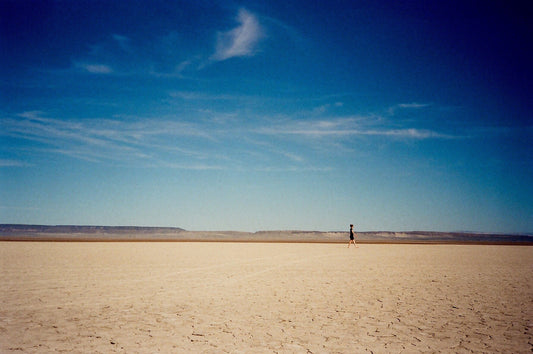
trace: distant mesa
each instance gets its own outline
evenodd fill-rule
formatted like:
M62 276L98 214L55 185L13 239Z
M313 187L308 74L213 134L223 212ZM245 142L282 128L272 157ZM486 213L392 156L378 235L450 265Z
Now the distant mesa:
M0 224L0 233L9 232L32 232L55 233L89 233L87 234L96 233L147 233L170 232L179 232L184 231L184 229L167 227L149 227L127 226L91 226L69 225L36 225L14 224Z
M156 239L171 238L186 230L180 228L164 227L115 226L91 226L69 225L34 225L12 224L0 224L0 240L46 240L57 241L66 240L75 241L83 241L100 240L104 241L121 240Z

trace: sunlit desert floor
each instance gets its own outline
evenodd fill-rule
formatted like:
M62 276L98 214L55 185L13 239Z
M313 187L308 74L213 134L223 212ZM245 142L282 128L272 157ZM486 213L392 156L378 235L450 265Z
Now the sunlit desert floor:
M444 245L360 245L358 249L339 244L128 242L81 243L70 242L0 242L0 352L143 352L242 352L327 353L392 352L531 352L533 348L533 246Z

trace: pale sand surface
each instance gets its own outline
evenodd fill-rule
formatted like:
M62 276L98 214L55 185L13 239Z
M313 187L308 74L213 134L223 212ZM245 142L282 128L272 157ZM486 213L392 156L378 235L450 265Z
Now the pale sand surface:
M303 352L375 352L532 352L533 345L533 247L523 246L423 245L362 245L357 249L339 244L189 243L157 242L143 243L0 242L0 352L144 352L244 352Z

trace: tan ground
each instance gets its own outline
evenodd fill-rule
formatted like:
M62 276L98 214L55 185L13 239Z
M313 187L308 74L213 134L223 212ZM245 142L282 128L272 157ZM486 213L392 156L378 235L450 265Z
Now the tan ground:
M338 244L185 243L125 243L0 242L0 352L144 352L244 352L314 352L432 352L531 352L533 347L533 247L444 245L362 245L357 249Z

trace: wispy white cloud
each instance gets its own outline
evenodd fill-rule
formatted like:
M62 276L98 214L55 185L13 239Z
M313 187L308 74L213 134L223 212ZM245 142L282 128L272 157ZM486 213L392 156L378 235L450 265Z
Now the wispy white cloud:
M286 136L298 136L311 138L334 137L339 138L353 136L377 136L410 139L452 139L457 137L452 135L441 133L427 129L411 128L404 128L400 129L388 127L382 124L371 124L372 119L365 120L360 117L346 117L348 118L308 121L290 121L276 126L262 127L256 130L258 134Z
M402 104L398 104L397 107L402 108L424 108L429 106L432 104L426 103L400 103Z
M284 150L281 154L293 161L296 162L303 162L304 160L304 159L301 155L285 151Z
M332 111L337 110L344 105L343 102L336 101L338 102L330 103L326 103L316 107L314 107L310 113L311 114L315 116L321 116L328 112Z
M93 74L109 74L113 73L113 69L110 66L102 64L94 64L80 63L76 63L76 67Z
M182 163L169 162L163 161L158 161L153 167L163 167L172 169L191 170L201 171L218 170L222 170L227 167L219 164L195 163L190 164Z
M397 104L391 107L389 107L388 112L390 115L394 115L398 110L403 109L421 109L429 107L433 104L429 103L419 103L413 102L411 103L403 103Z
M78 159L95 162L109 161L154 163L162 156L179 160L182 165L199 166L198 161L202 161L202 166L208 165L205 161L210 155L203 150L187 149L184 141L196 141L199 146L200 142L213 141L213 137L199 126L193 124L165 119L100 119L70 120L49 118L40 112L34 111L21 113L16 117L2 119L2 134L24 140L39 142L39 148L35 148L44 153L65 155ZM10 161L6 160L4 165ZM184 144L184 148L179 147Z
M284 157L288 161L298 163L302 163L306 161L306 159L303 154L295 152L291 150L283 149L278 145L264 139L258 139L255 137L252 139L248 137L244 137L246 142L250 147L259 147L258 151L253 152L254 156L259 156L266 159L266 156L280 156ZM248 153L250 153L252 149L248 149Z
M251 126L242 125L242 117L237 117L233 120L222 119L215 124L211 123L212 119L193 122L185 122L169 118L118 117L111 119L67 119L49 118L46 113L35 111L21 113L17 117L3 119L1 134L39 144L32 144L31 150L39 155L61 155L80 160L98 164L119 164L147 168L165 168L203 171L229 169L261 169L265 170L279 168L296 171L305 168L317 171L321 169L312 165L312 160L293 145L278 145L260 137ZM13 164L13 161L0 161L0 165Z
M112 37L115 42L118 43L119 47L123 50L127 52L131 52L132 51L131 44L131 39L128 37L121 35L117 34L113 34Z
M404 129L391 129L373 130L369 130L362 132L362 135L370 135L387 136L400 138L411 139L453 139L457 138L457 136L441 133L434 131L425 129L409 128Z
M333 168L328 166L303 166L300 165L296 166L277 166L259 167L255 168L256 171L261 172L274 172L276 173L283 172L329 172L333 170Z
M249 99L254 97L252 96L245 95L225 94L213 94L201 92L187 91L174 91L169 93L169 96L173 98L179 98L185 100L234 100Z
M185 121L176 116L152 117L118 116L108 119L49 118L46 113L35 111L24 112L16 116L2 119L2 135L37 143L30 146L40 154L56 154L96 163L115 163L145 167L157 167L198 170L214 170L226 168L291 168L300 169L304 167L317 168L313 163L318 159L312 154L305 153L310 149L327 153L334 152L350 154L354 153L351 138L363 137L399 141L417 141L433 139L456 139L464 137L422 127L413 123L399 122L389 117L369 114L337 117L323 116L302 116L301 111L288 115L264 116L242 111L215 112L197 112L199 119ZM192 100L213 99L231 99L228 97L184 91L174 93L178 97ZM18 158L9 157L0 162L0 166L15 165Z
M240 9L237 18L239 26L229 31L220 33L218 34L217 39L216 51L211 58L216 61L222 61L233 57L252 56L255 52L259 41L264 35L263 30L256 16L244 9Z
M330 106L330 104L327 104L323 105L316 107L312 110L312 114L315 115L321 115L325 113Z
M105 75L133 75L183 78L187 73L196 71L217 62L237 57L248 57L256 54L261 39L265 37L265 32L256 15L243 8L238 11L236 20L238 24L235 28L229 30L216 33L216 44L214 52L210 51L206 53L196 47L192 50L184 44L184 38L190 34L173 31L153 37L149 41L116 33L110 35L97 43L87 44L90 50L74 59L72 63L72 69L81 70L87 73ZM207 49L208 44L204 43Z
M0 159L0 167L23 167L32 166L29 164L21 161L9 159Z
M87 45L90 50L75 57L71 63L74 70L95 74L149 76L165 76L179 77L184 69L190 65L192 59L184 61L183 54L179 49L180 37L176 32L170 32L164 35L155 36L148 41L137 38L132 38L119 34L111 34L97 43Z

